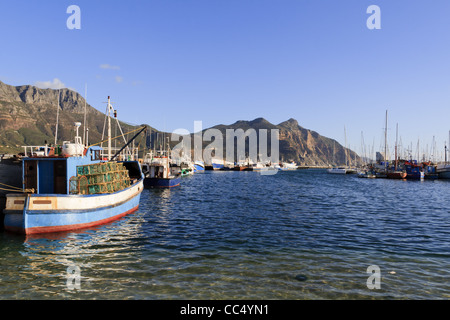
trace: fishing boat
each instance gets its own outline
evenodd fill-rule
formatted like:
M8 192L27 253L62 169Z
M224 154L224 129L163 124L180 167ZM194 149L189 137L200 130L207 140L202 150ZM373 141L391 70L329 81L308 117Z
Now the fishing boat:
M6 195L6 201L4 227L7 231L29 234L36 234L67 231L91 227L107 223L120 218L137 210L139 206L140 195L143 189L143 175L138 161L114 161L117 154L105 161L102 154L103 148L99 146L85 147L78 135L78 123L76 123L77 129L77 135L74 143L65 141L61 147L43 147L44 152L39 154L28 152L29 148L25 146L25 155L22 160L22 176L23 186L22 191L15 194L11 193Z
M267 169L267 167L262 163L258 161L258 162L250 164L249 166L251 169L251 171L261 171Z
M438 179L439 177L439 176L436 170L437 170L437 166L433 164L430 162L424 162L423 161L422 166L423 164L424 178L430 180Z
M209 163L205 165L205 170L222 170L225 166L225 162L223 159L219 159L213 158Z
M4 216L3 211L6 205L6 195L12 192L18 191L16 192L22 191L23 184L22 177L22 159L17 155L13 155L5 154L0 156L0 231L3 231L4 227L3 224L4 220Z
M178 170L179 167L171 167L170 162L170 158L165 154L153 156L150 152L147 156L142 165L142 169L144 176L144 188L169 188L179 186L181 182L181 170Z
M180 164L181 176L183 177L193 175L195 171L194 164L191 162L183 162Z
M438 178L441 179L450 179L450 165L447 161L447 145L445 145L445 161L446 162L437 164L436 169L436 173L438 174ZM449 140L450 138L450 131L449 133Z
M387 171L386 176L386 178L391 179L403 179L407 178L407 172L405 171L395 170L391 170L393 171Z
M406 178L412 180L420 180L424 179L425 175L422 166L418 164L416 160L405 161L405 169L407 174Z
M357 177L362 178L367 178L371 179L376 178L375 172L374 174L372 171L368 170L362 170L364 171L360 171L357 173Z
M436 168L436 172L438 175L439 179L450 179L450 164L444 163L439 163Z
M244 163L240 162L238 164L237 162L234 166L233 170L236 171L245 171L247 167L248 166Z
M205 165L203 161L202 161L196 160L198 161L194 161L194 172L200 172L205 171Z

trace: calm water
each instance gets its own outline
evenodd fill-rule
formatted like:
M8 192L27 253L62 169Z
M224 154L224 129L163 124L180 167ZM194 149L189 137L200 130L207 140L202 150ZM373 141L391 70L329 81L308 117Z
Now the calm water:
M299 170L266 177L255 172L207 172L184 178L180 188L169 190L144 190L139 211L111 224L83 231L43 237L26 237L0 232L0 299L292 299L450 299L450 181L406 181L361 179L354 176L331 175L322 170ZM377 265L381 270L380 289L369 289L367 267ZM79 288L66 271L72 266L79 267Z

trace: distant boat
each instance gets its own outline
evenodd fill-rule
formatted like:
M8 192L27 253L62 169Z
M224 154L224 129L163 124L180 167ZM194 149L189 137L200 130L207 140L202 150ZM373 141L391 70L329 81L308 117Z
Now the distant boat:
M170 160L168 156L164 155L154 156L149 155L151 156L147 156L142 165L142 170L144 174L144 188L169 188L179 186L181 182L181 170L171 170Z
M182 162L180 166L181 172L181 176L188 176L193 175L195 171L194 164L191 162Z
M407 179L415 180L419 180L424 179L425 175L421 165L417 164L417 162L416 160L413 160L405 162L405 167L407 175Z
M327 169L327 172L333 174L347 174L347 168L341 167L335 167Z
M437 170L437 166L429 162L425 162L421 164L423 164L424 174L424 178L427 179L431 180L434 179L438 179L439 177L439 176L436 170Z
M445 162L443 163L439 163L436 167L436 173L437 173L439 178L442 179L450 179L450 165L447 161L447 145L445 145ZM449 133L449 140L450 138L450 131Z
M291 163L286 162L282 162L280 166L279 165L279 170L285 171L288 170L297 170L298 166L295 162L289 162Z
M67 231L91 227L107 223L138 210L140 196L143 189L143 175L138 161L130 161L116 162L112 160L117 154L108 161L104 161L101 153L103 149L99 146L84 147L78 134L79 123L76 123L77 131L75 143L65 142L62 147L52 148L45 146L41 149L42 153L37 154L26 151L31 147L25 147L25 155L22 162L22 173L23 189L16 194L11 193L6 195L6 207L4 211L4 228L8 231L29 234L35 234Z
M407 177L407 173L406 171L394 170L393 171L389 171L386 173L386 177L389 179L406 179Z
M245 164L241 162L239 162L235 164L233 170L236 171L244 171L246 170L248 166Z
M398 158L397 154L398 142L398 125L397 123L396 130L396 137L395 150L395 154L394 167L392 168L388 168L386 173L386 177L389 179L403 179L407 178L407 174L406 170L400 170L398 167ZM386 140L384 144L387 144ZM387 124L386 126L386 131L387 129Z
M258 171L265 170L267 167L260 162L256 162L258 163L249 164L251 165L249 166L252 170L253 171Z
M194 172L198 172L205 171L205 165L203 161L194 161Z
M217 159L213 158L209 164L205 164L205 170L219 170L223 169L225 165L225 161L222 159Z
M439 178L442 179L450 179L450 164L442 163L444 164L438 164L436 168L436 173L437 173Z
M360 178L376 178L376 176L374 172L372 170L368 169L367 170L363 170L358 172L357 175Z

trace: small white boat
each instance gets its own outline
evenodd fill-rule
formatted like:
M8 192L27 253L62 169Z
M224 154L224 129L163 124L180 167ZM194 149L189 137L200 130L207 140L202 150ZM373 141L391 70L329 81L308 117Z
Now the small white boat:
M347 169L345 168L338 167L340 168L331 168L327 169L327 172L333 174L347 174Z
M285 162L282 162L279 168L279 170L297 170L298 167L296 163L294 162L289 163Z

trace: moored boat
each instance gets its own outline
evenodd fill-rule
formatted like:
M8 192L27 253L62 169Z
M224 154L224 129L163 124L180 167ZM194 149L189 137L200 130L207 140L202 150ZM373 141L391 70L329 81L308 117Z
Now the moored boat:
M425 175L422 166L418 164L416 160L412 160L410 161L406 161L405 164L405 168L407 175L406 179L415 180L420 180L424 179Z
M335 167L327 169L327 172L333 174L347 174L347 169L343 167Z
M444 163L440 163L442 164L438 164L436 168L436 172L438 175L439 179L450 179L450 164Z
M80 140L73 144L66 142L61 150L51 154L49 149L42 154L36 155L25 153L22 163L23 191L19 194L7 194L4 223L5 230L15 232L27 234L35 234L67 231L97 226L120 218L137 210L139 205L140 196L143 189L143 176L139 163L135 161L116 162L112 161L103 161L101 154L102 148L97 146L86 148L82 145L80 136ZM78 150L83 150L80 154Z
M150 159L152 160L146 161L142 164L142 168L144 176L144 187L149 188L169 188L179 186L181 182L181 170L171 170L170 161L169 157L164 155L154 156L149 155L146 159Z
M393 170L395 171L389 171L386 173L386 177L389 179L406 179L407 175L407 172L405 171Z
M279 166L279 170L285 171L288 170L297 170L298 166L295 162L282 162Z
M181 171L181 175L182 177L189 176L194 174L195 170L194 166L192 162L182 162L180 166Z
M194 172L200 172L205 171L205 165L203 161L194 161Z

